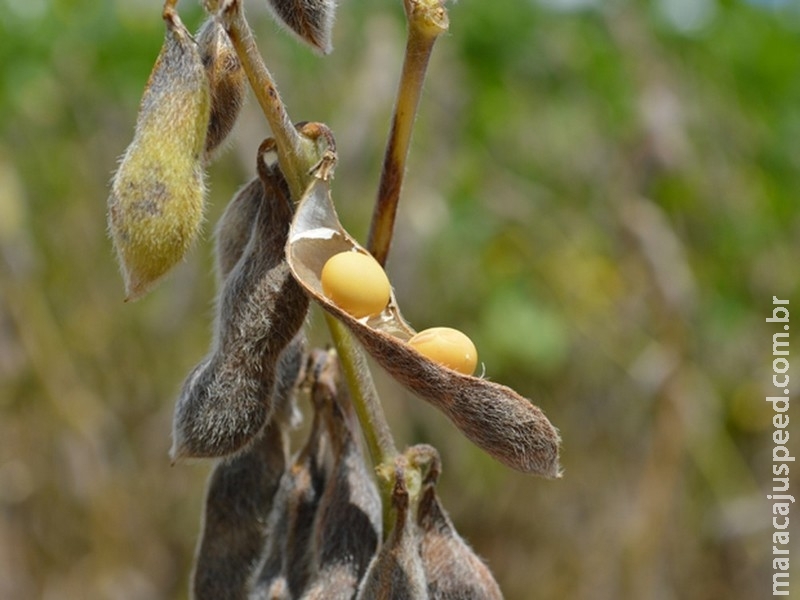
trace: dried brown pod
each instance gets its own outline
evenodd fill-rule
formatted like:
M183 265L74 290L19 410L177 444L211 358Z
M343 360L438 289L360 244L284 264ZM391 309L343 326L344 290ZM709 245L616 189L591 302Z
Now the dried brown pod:
M312 182L298 205L289 235L287 259L294 275L312 297L325 309L347 325L375 360L397 380L414 393L437 407L472 441L504 464L521 471L551 477L559 477L558 455L560 439L558 433L540 409L508 387L477 377L462 374L434 362L413 349L407 342L416 333L402 317L393 293L387 306L380 314L358 320L338 307L324 295L320 279L322 268L330 257L341 252L366 252L343 228L336 214L330 194L330 180L323 174L333 167L323 165L319 176Z
M173 444L171 455L173 459L227 456L244 448L264 426L272 410L271 398L278 358L303 324L308 308L308 298L290 274L283 252L292 208L286 184L278 168L273 140L266 140L258 150L258 168L263 194L246 248L224 281L217 305L217 317L212 351L188 376L177 402L173 424Z
M336 6L336 2L332 0L267 0L267 5L277 22L283 25L300 40L307 43L323 54L327 54L332 51L331 38Z
M316 410L305 446L297 454L283 476L273 502L272 509L266 524L266 540L249 586L251 600L275 600L297 598L305 588L312 573L312 555L311 546L316 512L329 475L329 466L326 459L330 443L324 416ZM313 371L308 376L313 377Z
M201 540L197 551L192 579L193 598L197 600L245 599L251 570L258 559L264 543L264 526L287 461L287 438L280 425L272 421L246 451L231 458L221 460L215 467L209 480Z
M368 471L359 441L355 417L345 386L341 385L338 362L333 353L317 351L318 373L312 393L315 404L324 416L327 425L333 464L316 516L313 546L313 577L302 597L303 600L350 600L355 594L361 579L377 549L381 533L381 501L375 482Z
M422 491L417 516L417 523L421 532L420 551L426 576L428 593L431 600L502 600L502 593L490 570L459 535L449 517L443 508L436 492L436 485L441 469L439 456L436 451L429 447L434 453L427 473L424 477Z
M210 95L208 81L196 43L173 9L167 7L164 12L166 34L163 46L146 86L140 106L133 140L127 149L113 178L108 203L109 230L118 256L126 287L126 300L139 298L183 258L199 231L204 209L205 186L201 160L210 116Z
M265 541L264 526L271 512L273 501L288 462L288 432L287 409L294 404L295 391L304 370L304 339L298 336L281 355L272 401L277 409L267 426L245 452L217 462L209 479L201 537L197 550L192 578L192 596L197 600L247 599L249 577L258 559Z
M210 89L210 116L205 144L206 162L210 159L232 130L244 102L247 83L246 74L230 39L218 17L212 15L202 25L196 37L202 59L208 78Z
M227 277L241 257L250 239L253 226L263 201L264 193L264 187L260 177L257 176L239 189L226 207L218 222L214 232L216 268L218 286L221 287Z
M391 476L395 482L392 497L392 510L395 516L395 525L385 542L370 564L359 588L356 600L427 600L428 596L424 568L419 550L420 532L415 522L421 482L419 470L410 464L405 455L396 458Z

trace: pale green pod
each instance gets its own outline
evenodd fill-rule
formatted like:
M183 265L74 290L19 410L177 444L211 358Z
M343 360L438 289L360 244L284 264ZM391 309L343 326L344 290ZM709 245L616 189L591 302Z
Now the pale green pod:
M140 106L133 140L127 149L113 178L108 205L109 230L115 246L125 281L127 300L138 298L184 257L200 229L203 216L205 189L202 161L210 112L210 93L207 75L196 43L175 12L167 8L164 14L167 29L164 44L146 86Z

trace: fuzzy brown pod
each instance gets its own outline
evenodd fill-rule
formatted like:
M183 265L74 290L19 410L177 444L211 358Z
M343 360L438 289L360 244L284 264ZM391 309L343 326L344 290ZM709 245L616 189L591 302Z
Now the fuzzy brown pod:
M407 342L416 333L402 317L393 293L386 308L380 314L357 320L328 299L324 293L320 278L323 267L330 257L342 252L368 253L342 227L331 199L329 178L324 175L331 167L320 169L320 175L312 182L298 205L289 235L287 259L294 275L304 288L322 307L348 326L374 359L404 386L442 411L471 441L508 466L524 472L550 477L558 477L560 473L558 459L560 439L559 434L540 409L508 387L477 377L462 374L432 361L415 350Z
M226 207L218 222L214 232L215 248L215 266L218 287L222 287L223 283L240 259L250 239L253 227L264 199L264 186L260 177L256 176L238 190Z
M293 404L297 385L303 376L305 348L303 338L298 336L281 355L273 397L276 409L271 420L254 442L242 453L230 458L220 460L215 466L208 483L202 531L196 554L192 578L192 597L197 600L246 599L250 574L259 557L265 541L264 525L269 517L274 498L288 462L288 430L291 426L287 417Z
M399 456L395 460L390 476L394 482L392 497L392 508L395 518L394 527L383 545L370 564L359 588L356 600L428 600L428 595L424 567L419 550L420 532L416 524L416 516L420 490L421 476L418 468L410 464L406 456Z
M249 586L249 600L286 600L298 597L306 587L312 572L312 542L315 517L329 474L329 465L326 457L330 450L330 439L323 415L315 411L308 439L283 475L272 505L272 509L266 523L266 539Z
M315 405L324 417L328 430L333 466L321 498L315 521L313 545L313 577L301 600L350 600L356 593L359 583L378 547L382 525L381 500L372 475L368 471L359 441L356 418L345 388L341 383L338 361L333 353L316 351L314 362L317 373L312 393Z
M431 600L502 600L502 593L490 570L456 531L452 522L443 508L436 492L436 485L441 469L441 462L438 453L433 448L427 447L434 454L429 461L430 466L424 478L417 516L417 523L421 532L420 551L426 576L428 594Z
M244 102L247 83L247 76L235 50L219 18L213 15L207 19L201 27L196 37L204 67L208 78L210 90L210 116L205 144L205 160L209 162L233 128Z
M290 274L283 252L293 208L285 181L277 165L274 140L263 142L258 153L258 170L262 188L249 199L259 204L258 215L253 223L246 247L225 279L218 299L216 323L212 350L187 377L177 402L173 424L173 444L171 453L172 459L228 456L245 448L264 427L273 409L271 400L278 358L303 325L308 309L308 297Z
M283 25L299 39L323 54L327 54L332 51L331 38L336 6L336 2L332 0L267 0L267 5L277 22Z
M183 258L199 232L204 211L205 189L202 157L210 115L210 93L208 80L197 45L175 11L168 7L164 12L166 31L164 44L149 78L141 101L133 140L128 147L113 178L108 203L109 231L117 253L126 287L126 301L140 297Z

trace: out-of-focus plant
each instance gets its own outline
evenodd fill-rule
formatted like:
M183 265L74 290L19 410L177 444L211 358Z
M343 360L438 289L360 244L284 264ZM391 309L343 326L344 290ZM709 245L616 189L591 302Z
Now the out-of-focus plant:
M434 490L441 470L438 452L428 444L397 450L362 349L403 386L441 411L468 439L503 463L525 473L558 478L559 434L539 409L512 389L473 375L478 360L474 344L461 331L435 327L417 334L403 317L383 268L389 254L414 121L431 52L438 37L448 29L448 15L442 0L405 0L408 41L367 247L348 234L337 217L331 190L337 155L333 132L322 123L292 123L254 40L240 0L205 0L207 18L195 40L184 26L176 10L177 0L166 0L163 11L167 37L142 99L134 139L116 171L109 200L110 229L131 300L144 294L184 256L199 228L204 210L205 170L236 121L247 80L273 133L255 151L256 176L234 196L216 228L217 299L214 337L210 353L188 374L175 408L171 459L215 458L191 588L196 598L398 598L501 598L500 590L489 570L456 532ZM272 0L272 11L290 30L319 51L330 52L333 4ZM311 299L324 309L335 351L305 350L303 329ZM295 394L308 393L315 413L307 444L290 458L287 433L296 420ZM359 446L362 433L373 464L372 477Z

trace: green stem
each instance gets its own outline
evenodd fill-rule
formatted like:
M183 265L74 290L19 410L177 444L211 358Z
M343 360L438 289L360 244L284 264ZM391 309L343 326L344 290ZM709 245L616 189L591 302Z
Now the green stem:
M247 75L248 79L270 127L278 148L278 162L289 186L292 198L296 201L301 197L311 180L310 170L319 160L316 144L299 134L289 117L270 72L266 66L257 47L250 27L244 15L241 0L228 0L222 3L220 13L227 32Z
M396 99L390 133L385 152L381 178L369 233L367 248L381 265L385 265L391 243L400 192L404 176L412 132L430 57L436 40L448 28L448 16L440 0L404 0L408 22L408 34L404 62Z
M384 533L388 533L393 518L390 514L392 489L393 483L380 476L380 470L383 465L392 465L398 453L376 389L363 352L347 328L332 315L325 313L325 318L345 376L352 398L353 406L360 424L373 464L379 472L377 479L382 500Z

